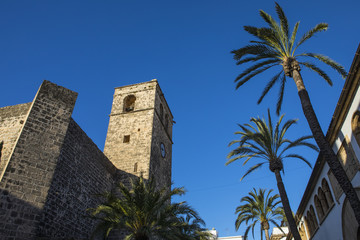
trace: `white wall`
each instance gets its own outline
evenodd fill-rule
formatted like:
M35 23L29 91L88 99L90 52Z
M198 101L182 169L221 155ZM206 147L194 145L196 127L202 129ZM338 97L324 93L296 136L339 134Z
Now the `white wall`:
M304 221L304 217L309 209L311 204L314 208L316 216L317 215L315 206L314 201L314 197L317 192L323 178L327 180L335 203L333 207L330 211L328 215L320 223L318 216L317 218L319 226L312 239L315 240L331 239L338 240L336 239L343 240L342 229L342 211L343 203L345 199L345 194L342 194L338 202L336 201L331 184L328 178L327 174L329 170L329 166L325 163L317 182L313 192L309 201L304 211L302 221ZM360 90L358 89L355 96L354 100L347 115L339 133L338 137L333 145L333 149L336 153L341 146L341 145L345 137L350 138L351 145L358 160L360 159L360 148L357 143L352 133L351 124L352 118L354 113L359 110L360 100ZM360 187L360 175L358 172L353 179L352 183L354 187Z

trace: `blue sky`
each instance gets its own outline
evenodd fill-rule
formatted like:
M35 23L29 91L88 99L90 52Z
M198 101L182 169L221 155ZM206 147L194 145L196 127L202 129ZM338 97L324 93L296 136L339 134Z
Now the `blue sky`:
M173 137L173 180L176 186L184 186L189 191L182 200L186 200L197 209L206 222L208 228L216 228L221 236L238 235L243 233L245 226L235 233L234 224L235 218L234 211L240 199L253 188L276 188L275 178L266 167L251 175L241 182L240 178L247 168L238 163L225 167L226 156L231 149L226 145L236 137L232 134L238 130L237 123L247 123L252 116L264 116L268 107L274 111L277 95L277 88L270 92L261 105L255 105L266 82L271 76L266 72L236 91L233 80L245 68L236 66L230 51L243 46L253 39L242 29L244 25L265 26L257 11L261 8L275 17L274 2L266 0L253 1L217 0L176 1L172 0L136 1L119 0L115 1L32 1L2 0L0 4L0 107L31 101L44 78L79 93L73 117L99 147L103 150L114 87L146 81L157 78L175 118ZM300 19L299 36L320 22L327 22L330 26L329 30L316 36L299 50L326 54L342 64L348 72L360 38L358 12L360 2L356 0L330 1L313 1L305 0L300 2L280 0L280 4L288 16L291 28ZM316 75L303 70L303 77L322 127L326 131L344 82L333 70L325 67L334 82L334 86L330 87ZM305 164L294 160L286 163L284 179L293 211L297 209L311 172ZM299 118L299 123L290 133L290 138L310 133L303 116L294 83L290 79L287 83L283 111L287 118ZM301 153L314 163L316 159L316 153L302 149Z

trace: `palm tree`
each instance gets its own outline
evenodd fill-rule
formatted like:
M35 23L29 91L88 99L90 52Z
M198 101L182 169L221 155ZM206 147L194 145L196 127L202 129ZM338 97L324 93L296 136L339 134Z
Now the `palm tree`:
M181 227L181 232L184 237L183 239L209 240L211 239L212 235L201 226L205 226L205 222L201 219L199 218L195 218L191 215L185 215L187 216L182 216L179 218L181 222L183 222L184 227Z
M244 238L247 239L248 234L251 229L254 238L254 229L257 223L260 223L261 233L261 240L264 238L262 232L265 231L265 236L266 240L270 240L269 234L270 222L280 228L279 224L273 219L279 219L281 215L282 208L278 206L280 204L279 195L277 194L270 196L273 190L269 190L266 195L266 189L259 189L259 193L254 187L253 191L249 192L249 196L242 197L240 201L243 205L238 206L235 213L238 214L235 225L237 231L242 223L247 223L252 220L252 224L247 227L244 234Z
M248 68L235 79L237 83L236 88L238 88L255 76L269 69L280 65L281 69L266 85L258 101L259 104L275 83L280 82L280 88L277 106L277 114L280 114L286 80L286 76L292 78L296 85L304 114L307 120L315 140L322 154L349 201L354 211L358 223L360 226L360 201L346 173L327 140L321 128L313 108L307 91L300 73L300 65L307 68L316 73L326 81L329 85L333 85L330 77L321 69L312 62L299 60L305 58L311 58L321 61L335 70L344 78L348 75L342 66L328 57L321 54L313 53L305 53L295 54L296 50L305 42L319 32L326 31L328 27L328 23L320 23L303 35L297 44L295 43L299 22L296 23L290 35L288 21L281 7L276 2L276 11L281 23L276 22L271 16L262 10L260 10L260 15L269 26L260 28L249 26L244 26L244 30L257 38L257 41L251 41L252 44L246 46L232 52L238 65L250 62L258 62Z
M281 115L275 127L273 127L269 109L268 111L268 124L265 119L253 118L250 120L255 126L249 124L239 125L242 131L236 132L234 133L240 135L240 140L234 140L228 145L239 144L237 148L231 151L228 156L229 159L226 164L227 165L237 160L245 158L244 165L252 159L260 159L262 161L252 166L244 175L241 179L242 179L255 170L259 169L263 164L269 164L270 171L274 173L276 178L277 184L281 199L282 204L289 224L290 230L296 240L300 240L300 236L297 229L295 221L293 217L289 202L280 172L280 171L284 171L283 166L283 160L290 158L295 158L303 161L311 167L311 164L303 157L297 154L288 154L288 150L301 146L305 146L313 149L318 150L316 146L306 141L312 138L312 136L304 136L292 141L286 138L285 135L288 129L298 121L296 120L289 120L281 126L281 123L284 115Z
M117 192L107 192L100 195L105 199L104 203L95 208L88 210L93 218L100 220L92 236L96 236L100 233L105 239L113 229L121 229L127 233L126 240L147 240L155 238L181 240L200 240L201 233L204 229L201 227L204 223L195 210L194 210L185 202L175 203L171 203L171 197L178 195L184 195L184 188L174 188L172 191L167 188L157 189L155 181L153 177L146 181L141 177L132 181L130 189L121 183L118 185Z

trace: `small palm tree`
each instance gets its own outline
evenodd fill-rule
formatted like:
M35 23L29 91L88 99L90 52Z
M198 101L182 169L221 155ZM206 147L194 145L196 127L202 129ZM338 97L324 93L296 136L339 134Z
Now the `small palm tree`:
M105 199L104 203L95 208L88 210L92 217L100 221L96 228L93 237L100 233L105 239L113 229L120 229L128 233L125 240L147 240L157 238L180 240L199 240L204 229L201 227L204 223L195 210L194 210L185 202L175 203L171 203L171 197L178 195L184 195L184 188L175 188L171 191L167 188L157 189L154 178L151 178L147 181L141 177L132 181L130 189L121 183L118 185L117 192L107 192L100 195Z
M309 58L319 60L332 68L344 78L348 75L342 66L328 57L321 54L313 53L304 53L296 54L296 50L304 43L318 33L328 29L328 23L320 23L303 35L299 41L295 43L299 22L296 23L292 32L290 32L287 18L281 7L276 2L276 11L281 23L276 22L273 17L260 9L260 15L269 26L260 28L249 26L244 26L244 30L257 38L257 41L250 41L252 44L233 51L234 57L238 65L256 62L255 64L248 68L235 79L237 83L236 88L238 88L257 75L271 68L280 66L280 71L273 77L269 81L265 87L258 101L259 104L264 97L275 84L280 82L280 88L277 106L277 114L279 114L283 100L284 92L286 81L286 76L292 78L295 82L300 99L303 111L315 140L321 151L331 170L347 197L354 211L358 223L360 226L360 201L346 173L327 140L321 128L313 108L307 91L300 73L300 66L307 68L316 73L330 85L333 85L330 77L321 69L313 63L303 59Z
M235 223L236 230L238 230L241 224L244 223L252 222L252 224L247 226L244 234L244 238L247 239L248 234L251 229L254 238L254 229L257 223L260 223L261 231L261 240L264 238L262 232L265 231L265 236L266 240L270 240L269 233L270 223L272 223L276 226L280 228L279 224L274 220L280 218L282 209L279 205L281 202L278 194L270 195L273 190L269 190L267 194L265 189L259 189L258 193L254 187L253 191L249 192L249 195L242 198L240 201L242 204L236 208L236 212L235 212L238 216Z
M312 136L304 136L292 141L286 138L285 135L288 129L298 121L296 120L290 120L281 126L281 124L284 114L280 117L275 127L273 126L269 109L268 112L268 124L265 119L253 118L250 120L255 126L249 124L239 125L242 130L234 133L240 135L240 140L233 141L228 145L239 144L237 148L231 151L228 156L229 159L226 164L227 165L239 159L245 159L244 165L254 158L263 160L261 162L254 165L245 173L242 179L255 170L259 169L262 165L269 164L270 171L274 173L276 178L282 204L289 224L290 230L296 240L300 240L300 236L297 229L295 221L293 217L289 202L280 172L284 171L283 166L283 160L290 158L295 158L303 161L311 167L311 164L303 157L297 154L288 154L288 150L301 146L305 146L313 149L318 150L316 146L306 141L312 138Z
M181 228L181 232L184 237L183 239L187 239L192 240L192 239L197 240L208 240L212 239L212 235L201 226L205 226L205 222L201 219L199 218L195 218L191 215L185 215L187 216L182 216L179 218L182 223L183 221L183 225Z

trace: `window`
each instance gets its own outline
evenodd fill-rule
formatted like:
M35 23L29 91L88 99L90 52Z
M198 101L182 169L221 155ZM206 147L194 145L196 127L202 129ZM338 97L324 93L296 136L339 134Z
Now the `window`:
M135 163L134 166L134 171L136 174L138 167L138 163Z
M320 189L319 187L318 192L319 199L321 203L321 204L324 214L326 214L327 213L329 209L329 205L327 201L324 193L321 187Z
M125 135L123 141L123 143L129 143L130 141L130 135Z
M328 183L325 178L324 180L323 178L322 183L322 188L324 192L327 203L330 208L333 205L334 201L331 193L330 190Z
M307 215L307 217L305 217L305 222L306 220L308 230L309 236L312 236L313 232L315 231L314 226L313 220L310 212L308 210Z
M357 143L358 143L359 147L360 147L360 112L358 111L356 111L353 116L352 119L351 125L352 129L352 131L353 133Z
M314 229L315 231L318 226L318 224L317 220L313 206L310 206L310 212L312 216Z
M356 159L350 142L347 137L345 137L339 150L338 151L337 156L341 163L344 168L345 171L350 180L354 179L353 178L359 170L359 163L357 159Z
M135 107L135 105L136 97L134 95L130 95L124 98L123 109L124 112L129 112L134 111Z
M311 205L309 210L308 210L305 218L305 222L307 226L309 234L309 236L312 236L315 232L318 226L318 223L316 218L314 209L312 205Z
M314 202L317 213L319 217L319 219L323 219L324 215L324 210L322 205L317 195L315 195L314 200Z

